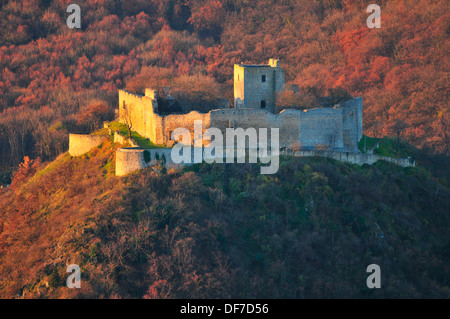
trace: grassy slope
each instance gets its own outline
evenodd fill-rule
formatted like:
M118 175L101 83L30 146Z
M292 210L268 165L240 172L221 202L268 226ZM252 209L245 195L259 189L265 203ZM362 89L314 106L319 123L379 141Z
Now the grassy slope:
M448 188L439 183L423 168L401 168L384 162L361 167L324 159L302 158L282 158L280 172L272 176L260 175L257 165L195 165L181 172L171 171L166 174L147 169L120 179L114 176L114 145L107 141L86 155L75 158L63 154L14 191L0 194L0 205L3 209L0 218L0 296L6 298L15 297L153 297L265 297L269 298L342 297L450 297L448 285L450 246L448 238L449 229L450 193ZM65 269L72 262L82 267L82 290L70 290L64 287ZM365 268L372 263L381 265L383 290L368 290L365 285L366 275Z
M146 138L134 131L132 131L131 134L132 139L142 148L147 149L161 148L165 146L159 145L155 144L148 138ZM117 131L121 136L128 137L128 131L126 126L120 122L114 121L115 122L110 122L110 127L113 131Z

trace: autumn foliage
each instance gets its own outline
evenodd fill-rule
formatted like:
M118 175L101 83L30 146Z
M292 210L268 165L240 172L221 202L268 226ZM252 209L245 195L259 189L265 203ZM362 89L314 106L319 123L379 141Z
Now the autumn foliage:
M112 1L78 1L82 9L82 29L68 29L65 23L67 1L10 1L0 4L0 142L0 168L7 169L16 168L25 155L31 158L53 159L67 147L67 132L86 132L96 128L101 120L110 119L117 104L117 89L124 88L139 92L149 85L162 93L165 87L174 87L190 77L210 80L213 93L232 101L232 75L234 62L265 63L269 57L281 58L288 82L299 84L302 93L283 102L303 109L316 105L307 88L313 88L315 94L326 95L330 88L341 87L351 94L364 97L364 134L379 137L392 134L390 127L401 119L405 124L400 137L431 152L449 154L448 75L448 6L445 0L433 1L417 0L381 1L382 26L379 30L366 28L366 2L357 0L322 1L228 0ZM100 101L102 109L93 110L92 100Z
M51 163L37 168L31 160L26 159L15 177L13 190L0 191L0 298L333 298L448 298L448 280L450 268L446 260L450 250L448 237L449 225L450 193L448 187L440 183L423 168L402 168L393 164L380 162L373 166L357 166L324 159L306 158L282 158L279 172L274 175L260 175L257 164L199 164L184 170L164 172L158 169L149 168L121 178L114 176L114 156L117 147L108 138L102 145L85 155L73 158L66 152ZM366 289L366 266L374 262L383 268L383 289ZM66 289L67 266L74 263L81 267L82 289Z
M298 298L435 297L448 298L449 212L448 169L449 141L449 16L447 0L379 0L382 10L380 30L366 27L368 1L356 0L319 1L315 0L77 0L82 10L82 29L69 29L66 25L68 0L0 0L0 169L13 176L10 188L0 188L0 298L77 297L108 298ZM261 177L255 165L196 165L189 171L163 173L151 168L124 178L114 177L114 144L109 140L83 157L72 158L67 154L69 133L89 133L101 127L103 121L112 119L117 103L117 88L142 93L146 87L157 89L160 96L174 95L190 107L202 101L212 103L219 98L233 99L233 63L266 63L271 57L281 59L288 83L299 84L300 92L281 92L278 107L310 108L317 105L317 96L326 95L338 100L344 93L363 97L365 135L374 137L393 136L395 154L403 139L423 150L418 162L441 168L440 181L422 167L403 169L383 162L371 167L357 167L319 159L283 160L278 175ZM380 263L388 277L383 290L362 291L366 273L361 265ZM85 279L81 291L64 289L66 264L79 263ZM429 154L442 153L436 161Z
M13 190L17 188L17 186L24 182L29 178L35 174L37 168L40 164L40 162L39 157L37 160L33 160L28 157L29 156L25 156L23 162L19 164L19 168L14 172L12 181L11 185L10 185Z

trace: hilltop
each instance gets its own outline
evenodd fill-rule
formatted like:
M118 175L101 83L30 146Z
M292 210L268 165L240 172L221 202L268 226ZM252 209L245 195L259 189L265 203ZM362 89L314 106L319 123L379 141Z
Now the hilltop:
M82 13L82 29L69 29L66 24L68 0L7 0L0 2L0 182L12 186L0 189L0 298L345 298L449 298L450 258L450 166L449 127L448 0L381 0L381 29L367 28L367 1L358 0L127 0L77 1ZM277 97L278 105L295 105L300 109L314 107L320 96L363 96L363 136L358 150L391 157L413 158L418 166L405 168L381 161L372 166L357 166L323 158L281 158L280 169L275 175L261 175L258 165L197 164L180 170L168 170L159 164L122 177L115 176L115 156L118 146L109 139L82 156L72 157L68 154L68 133L108 135L102 124L114 119L118 89L143 94L146 87L158 91L162 98L172 97L190 107L233 98L233 64L265 63L270 56L283 62L287 85L298 85L298 91ZM65 288L66 266L77 263L81 268L82 289ZM382 270L382 289L368 290L366 267L375 262ZM144 136L133 132L132 137L142 148L159 148Z
M449 154L449 126L448 1L411 0L379 1L382 11L382 28L367 29L367 1L355 0L320 1L312 0L189 0L129 0L77 1L82 9L82 29L69 29L66 25L68 1L9 0L0 2L0 92L0 170L14 171L25 156L50 161L68 148L67 133L88 133L100 128L103 121L112 119L117 102L117 89L124 89L141 94L146 86L162 92L164 87L171 87L170 94L196 105L200 96L212 101L219 97L232 98L233 63L264 63L270 56L280 59L287 71L286 82L300 85L300 102L309 105L315 95L328 95L329 91L344 89L353 96L362 96L364 100L364 133L370 137L396 136L398 132L408 142L431 153Z
M279 172L274 175L260 175L257 164L197 164L178 171L153 167L122 177L114 177L114 153L118 146L108 140L85 155L76 158L64 153L48 164L25 162L15 175L10 189L0 193L0 279L0 297L7 298L91 297L96 298L229 298L313 298L450 297L448 284L450 248L449 231L450 191L444 180L439 181L423 166L404 168L384 162L362 167L319 158L282 158ZM366 267L373 262L381 266L383 289L369 290L366 286ZM80 291L65 288L66 266L73 263L80 265L82 285ZM390 149L383 144L380 151L386 152Z

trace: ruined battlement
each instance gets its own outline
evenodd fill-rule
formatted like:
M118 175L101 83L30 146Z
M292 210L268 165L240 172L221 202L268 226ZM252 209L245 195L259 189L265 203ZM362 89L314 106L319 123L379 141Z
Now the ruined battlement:
M133 130L146 137L156 144L167 144L171 139L172 132L177 128L181 127L186 128L192 132L196 120L202 120L204 130L210 127L215 127L224 131L228 128L278 128L280 135L280 146L288 147L292 144L300 144L304 149L313 148L318 144L325 145L330 149L349 152L358 152L357 144L362 135L362 98L355 98L330 108L319 108L304 110L283 110L278 114L274 114L277 92L284 88L284 72L278 59L270 59L268 64L236 64L234 76L235 108L222 108L203 113L195 111L185 114L177 114L161 115L158 111L157 92L149 88L145 89L145 95L139 95L123 90L119 90L119 120L128 116ZM290 85L291 89L296 90L295 86Z
M194 146L194 121L201 121L203 135L208 128L217 128L225 135L228 128L241 128L245 130L279 129L279 140L277 144L281 151L280 155L305 157L312 156L319 156L360 165L373 164L382 159L404 167L415 166L414 162L408 159L395 159L372 154L361 154L358 149L358 143L363 135L363 114L362 97L357 97L333 106L301 110L293 109L286 109L277 114L274 113L276 93L282 89L297 91L298 85L284 85L284 72L281 68L279 60L270 59L269 64L257 65L241 64L235 65L235 108L220 108L204 113L193 111L186 114L160 114L158 108L158 92L150 88L145 89L145 95L140 95L124 90L119 90L119 101L118 116L120 121L130 123L132 130L150 139L153 143L163 145L173 144L172 133L176 128L184 128L191 132L191 142ZM162 148L145 150L115 133L114 141L123 144L130 144L134 146L121 148L116 151L116 175L121 176L140 169L161 163L168 168L178 168L193 162L177 164L172 161L171 148ZM101 143L103 138L98 136L70 134L69 153L74 156L83 154ZM208 146L208 140L201 145L204 151ZM235 154L237 159L240 155L241 147Z

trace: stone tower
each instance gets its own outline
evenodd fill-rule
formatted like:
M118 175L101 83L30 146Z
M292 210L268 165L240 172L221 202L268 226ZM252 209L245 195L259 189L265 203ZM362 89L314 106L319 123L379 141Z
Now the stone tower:
M284 83L284 72L280 65L280 61L276 59L270 59L268 64L257 65L241 64L234 64L234 94L235 108L243 108L266 109L272 112L275 112L276 94L283 89Z

